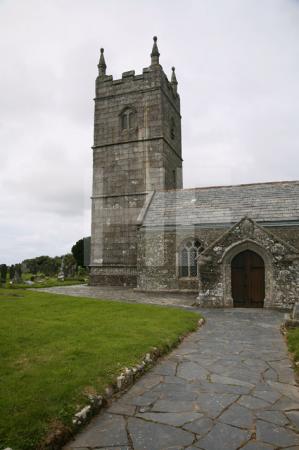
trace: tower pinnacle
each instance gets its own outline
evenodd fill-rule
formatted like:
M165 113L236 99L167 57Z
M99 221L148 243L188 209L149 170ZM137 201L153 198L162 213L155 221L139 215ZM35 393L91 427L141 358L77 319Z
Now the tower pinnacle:
M100 77L104 77L106 74L106 64L104 56L104 50L102 47L100 50L101 53L99 62L98 67L99 71L99 75Z
M157 44L157 38L155 35L153 38L154 42L151 54L151 66L155 65L159 65L159 57L160 55Z
M171 83L173 90L176 95L177 91L177 87L178 83L176 77L175 71L175 67L172 67Z

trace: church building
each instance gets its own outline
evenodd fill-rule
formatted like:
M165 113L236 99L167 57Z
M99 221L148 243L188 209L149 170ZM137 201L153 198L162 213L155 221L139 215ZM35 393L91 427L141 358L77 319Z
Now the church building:
M129 286L141 291L192 293L201 307L266 307L288 309L299 299L299 181L276 182L183 189L182 182L182 161L180 99L177 89L178 84L173 66L170 80L160 64L157 38L154 37L150 66L137 75L134 70L123 73L121 79L113 80L112 75L107 75L103 48L101 51L96 82L94 126L92 212L90 280L91 285Z

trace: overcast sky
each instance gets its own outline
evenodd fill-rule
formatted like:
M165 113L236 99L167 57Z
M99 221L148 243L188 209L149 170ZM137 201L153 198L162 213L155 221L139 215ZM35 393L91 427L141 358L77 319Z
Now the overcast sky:
M170 75L171 66L175 65L181 95L184 169L184 187L299 179L299 0L293 0L80 0L0 0L0 49L1 59L0 82L0 263L15 263L27 258L47 254L54 256L66 253L77 240L90 234L90 200L91 190L94 81L96 77L100 46L104 47L108 73L118 79L124 71L135 69L137 74L149 65L153 34L157 35L161 63L166 74Z

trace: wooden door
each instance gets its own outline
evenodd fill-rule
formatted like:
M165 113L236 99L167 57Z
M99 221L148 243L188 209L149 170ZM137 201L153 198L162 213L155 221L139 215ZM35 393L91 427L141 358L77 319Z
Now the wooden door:
M231 263L232 285L232 295L235 307L263 307L265 292L265 271L263 259L259 255L252 251L246 250L235 256Z

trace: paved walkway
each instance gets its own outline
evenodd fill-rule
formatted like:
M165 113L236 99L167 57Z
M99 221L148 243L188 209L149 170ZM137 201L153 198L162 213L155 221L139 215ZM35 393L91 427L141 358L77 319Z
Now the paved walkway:
M295 384L294 377L284 340L279 331L282 316L279 312L265 310L234 309L230 310L205 310L206 324L197 332L192 334L174 351L141 379L125 394L107 410L96 417L74 441L65 446L65 450L109 449L114 450L182 450L234 450L299 449L299 391Z
M135 292L132 288L116 287L77 285L72 286L67 286L44 288L39 289L39 291L76 296L119 301L134 303L145 303L169 306L189 307L195 305L196 301L196 296L195 294L163 293L149 293Z

